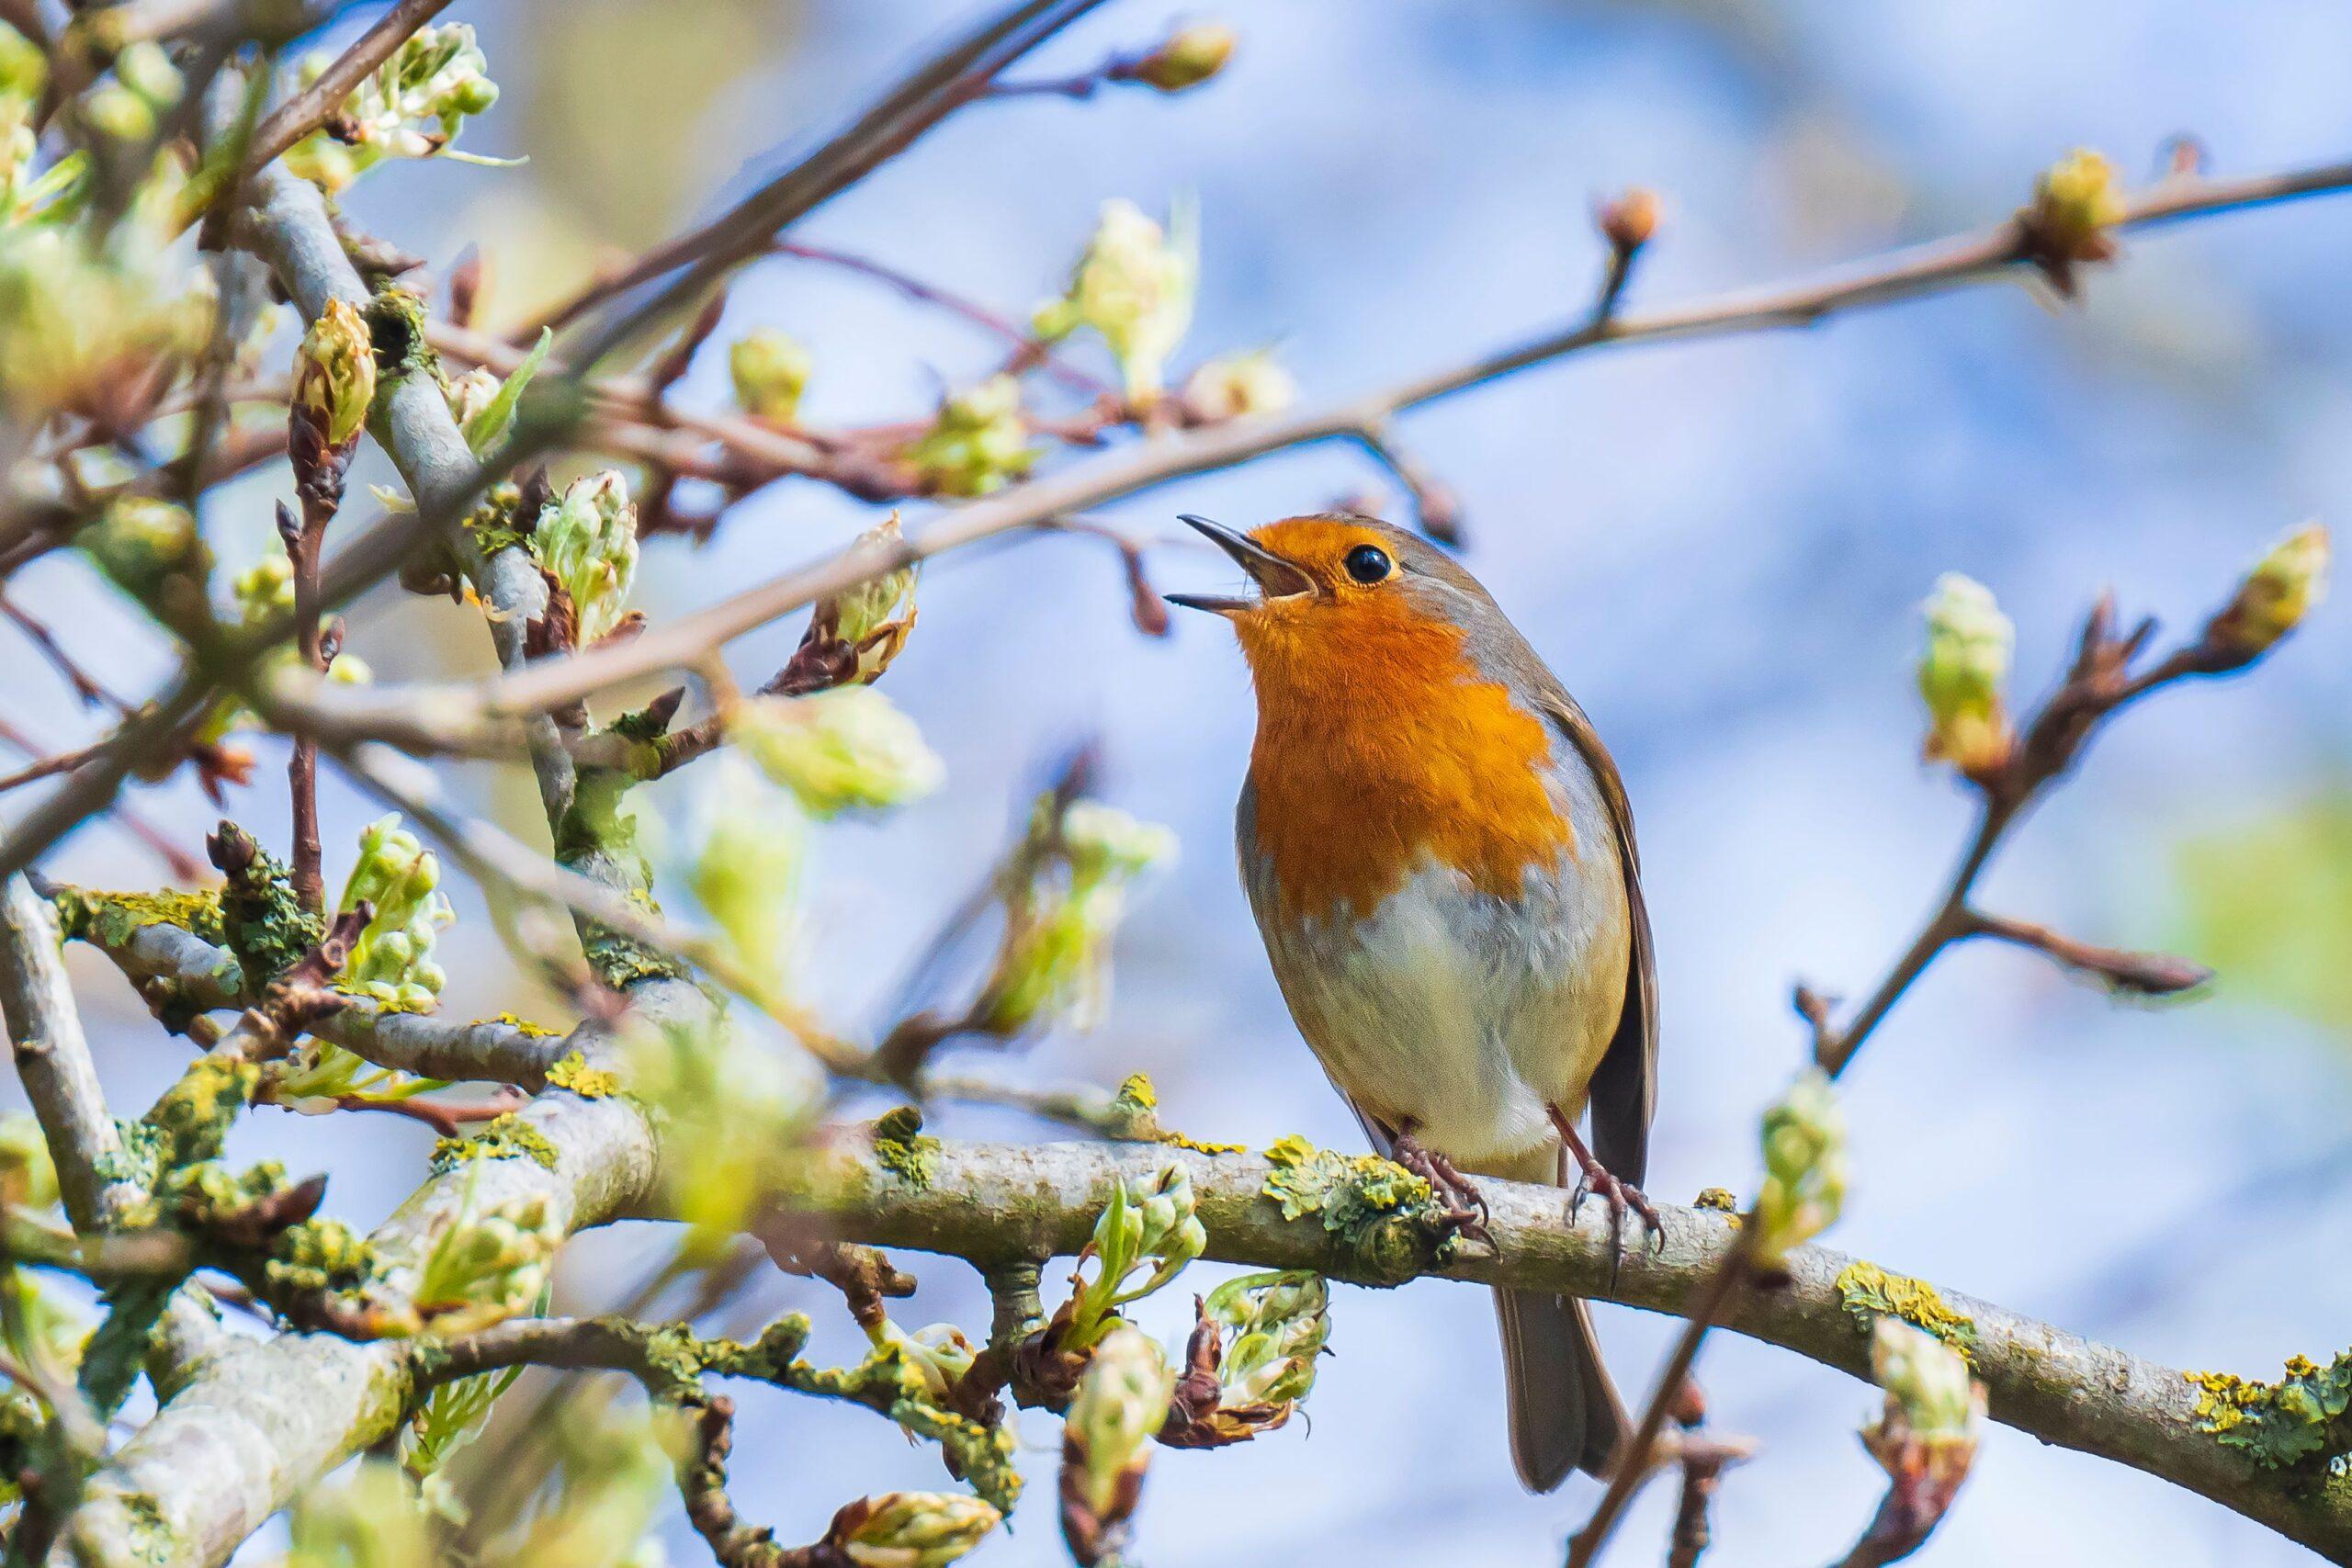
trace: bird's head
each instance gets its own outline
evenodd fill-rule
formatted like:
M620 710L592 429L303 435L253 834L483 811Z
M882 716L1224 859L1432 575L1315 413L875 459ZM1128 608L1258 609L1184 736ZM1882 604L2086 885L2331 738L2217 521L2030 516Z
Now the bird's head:
M1500 613L1484 589L1439 548L1402 529L1370 517L1338 513L1284 518L1245 534L1195 515L1182 519L1216 545L1250 577L1250 588L1238 595L1170 594L1173 604L1222 615L1231 622L1261 687L1357 687L1419 668L1458 680L1466 643L1489 617L1500 624Z

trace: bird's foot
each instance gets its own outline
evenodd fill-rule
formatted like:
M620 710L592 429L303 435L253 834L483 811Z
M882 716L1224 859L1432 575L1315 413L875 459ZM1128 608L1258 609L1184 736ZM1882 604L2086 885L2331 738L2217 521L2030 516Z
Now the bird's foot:
M1662 1252L1665 1245L1664 1224L1657 1208L1637 1187L1620 1179L1594 1156L1575 1131L1574 1124L1555 1110L1551 1113L1570 1156L1580 1171L1567 1205L1567 1217L1573 1224L1587 1197L1599 1195L1605 1202L1611 1214L1611 1280L1614 1287L1624 1250L1623 1231L1628 1209L1640 1216L1652 1249Z
M1490 1216L1484 1195L1462 1175L1445 1156L1422 1145L1408 1133L1396 1137L1391 1157L1398 1165L1427 1180L1441 1206L1438 1221L1460 1235L1479 1241L1492 1242L1487 1224Z

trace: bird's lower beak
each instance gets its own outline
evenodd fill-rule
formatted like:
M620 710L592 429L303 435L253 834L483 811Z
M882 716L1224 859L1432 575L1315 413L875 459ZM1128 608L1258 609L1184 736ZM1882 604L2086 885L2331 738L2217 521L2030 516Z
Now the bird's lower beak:
M1169 604L1228 615L1257 608L1267 600L1314 592L1314 581L1304 570L1263 548L1243 534L1195 514L1182 514L1179 519L1212 541L1248 573L1260 590L1257 595L1232 596L1175 593L1164 595Z

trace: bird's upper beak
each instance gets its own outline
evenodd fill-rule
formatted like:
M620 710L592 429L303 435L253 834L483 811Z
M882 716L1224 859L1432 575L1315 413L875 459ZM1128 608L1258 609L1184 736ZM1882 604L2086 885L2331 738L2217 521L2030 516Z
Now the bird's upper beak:
M1179 519L1211 540L1248 573L1261 591L1254 597L1174 593L1163 595L1170 604L1227 615L1251 610L1269 600L1315 592L1315 581L1300 567L1263 548L1243 534L1198 515L1183 514Z

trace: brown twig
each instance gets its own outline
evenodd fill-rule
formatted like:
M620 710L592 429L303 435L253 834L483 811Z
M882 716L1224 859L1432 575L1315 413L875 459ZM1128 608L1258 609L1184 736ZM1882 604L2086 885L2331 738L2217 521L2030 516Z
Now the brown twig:
M771 246L772 254L829 265L881 282L908 298L944 310L1008 342L1014 354L1007 370L1039 368L1074 390L1092 396L1116 398L1118 393L1108 382L1060 359L1030 331L1001 312L886 264L831 247L797 241L779 241Z
M1828 1002L1809 987L1798 987L1794 1004L1813 1032L1815 1064L1833 1081L1842 1073L1906 991L1948 947L1972 936L1991 935L2037 948L2062 961L2160 994L2187 988L2203 976L2179 961L2088 947L2023 924L1981 915L1970 907L1971 895L2005 836L2074 764L2100 725L2126 705L2180 679L2242 670L2254 658L2233 640L2229 608L2211 618L2196 639L2135 674L2131 668L2154 630L2147 621L2119 636L2112 596L2101 596L2084 620L2071 668L1998 762L1967 778L1981 797L1976 825L1933 913L1876 987L1841 1028L1833 1024ZM1709 1329L1751 1282L1758 1230L1752 1209L1719 1270L1694 1294L1684 1326L1638 1423L1631 1451L1644 1453L1658 1438L1670 1395L1687 1377ZM1566 1568L1589 1568L1639 1482L1627 1466L1612 1478L1591 1518L1573 1540Z
M400 0L324 70L311 85L269 114L255 130L242 168L247 176L283 154L333 116L368 74L390 59L408 39L452 2L448 0Z
M1399 413L1548 361L1602 347L1809 325L1831 315L2010 276L2028 260L2013 220L1991 229L1892 254L1867 265L1783 286L1705 298L1684 305L1575 325L1356 399L1277 416L1220 423L1177 432L1091 465L1038 479L956 509L890 547L861 547L749 589L617 648L535 666L473 688L475 701L495 712L540 712L649 673L693 667L736 637L876 575L1004 532L1023 529L1176 479L1231 466L1271 452L1328 439L1357 439ZM2122 228L2133 229L2352 187L2352 162L2256 177L2170 179L2130 202ZM321 695L357 723L368 707L400 700L390 691Z
M1025 0L993 17L908 77L822 150L707 224L655 248L624 268L599 278L517 333L519 342L533 339L541 327L563 327L605 302L673 273L681 275L650 303L597 335L584 359L594 363L634 333L639 319L654 319L699 296L725 272L769 245L787 226L820 202L899 153L937 123L983 93L998 73L1098 4L1100 0Z

